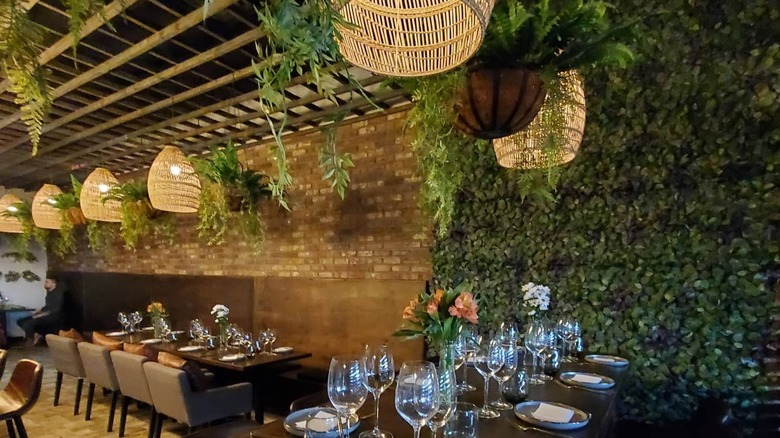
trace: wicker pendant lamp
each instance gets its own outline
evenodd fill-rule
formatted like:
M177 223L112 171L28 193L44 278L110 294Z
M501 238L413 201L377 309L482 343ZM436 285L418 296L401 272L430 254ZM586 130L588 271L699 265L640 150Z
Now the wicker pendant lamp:
M337 26L341 37L338 43L341 54L353 64L373 72L389 76L409 77L430 75L449 70L467 61L477 50L481 44L496 0L344 0L344 6L339 10L345 20L355 26Z
M191 163L179 148L172 146L165 146L155 159L149 170L147 186L152 207L158 210L179 213L194 213L198 211L199 205L199 199L201 188L200 181Z
M118 184L117 180L110 171L104 168L96 168L84 181L80 197L80 202L83 213L86 218L91 220L109 222L120 222L120 202L113 200L102 202L102 196L109 192L111 188Z
M584 82L580 74L573 70L561 73L558 93L563 93L567 97L554 103L550 99L551 91L535 118L526 128L510 136L493 140L493 145L499 164L504 167L521 169L544 168L563 164L572 160L576 157L584 132L586 113ZM550 142L560 146L553 152L548 151Z
M56 186L51 184L44 184L34 197L31 209L34 224L39 228L58 230L61 228L61 218L60 211L54 207L55 204L54 197L63 192Z
M5 215L3 214L14 204L22 201L16 196L12 194L5 194L0 200L0 232L11 233L16 233L18 234L23 232L23 228L19 218Z

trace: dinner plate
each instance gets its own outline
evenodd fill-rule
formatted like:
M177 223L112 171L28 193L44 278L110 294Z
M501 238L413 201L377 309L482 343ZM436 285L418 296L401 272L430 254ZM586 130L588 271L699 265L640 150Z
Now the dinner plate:
M178 350L176 351L183 352L190 352L199 351L204 349L204 347L200 346L185 346L178 348Z
M293 351L293 348L291 347L279 347L272 350L273 353L287 353Z
M220 357L219 358L220 361L227 362L232 362L240 360L245 358L246 357L244 354L238 353L240 354L231 354Z
M176 330L169 332L174 335L180 335L186 333L182 330Z
M305 422L311 415L315 415L323 408L313 407L290 413L285 419L283 423L285 430L294 435L299 436L304 436L305 432L305 423L303 428L299 428L296 424L302 421ZM351 418L349 432L350 433L354 432L360 425L360 421L357 415L353 415ZM339 438L338 430L333 431L317 435L326 438Z
M561 381L568 385L577 386L591 389L602 390L606 390L615 386L615 381L608 377L599 374L580 372L564 372L559 375ZM582 380L595 380L591 382ZM580 380L576 379L579 375ZM594 381L597 379L601 379L598 381Z
M110 332L105 334L105 336L112 337L118 337L125 336L126 334L125 332L121 331L113 331L115 332Z
M515 415L521 420L533 425L548 429L559 430L572 430L581 428L587 425L591 417L590 414L578 409L561 403L536 401L526 401L515 406L514 411ZM535 418L534 413L542 403L556 407L567 409L573 412L572 418L567 422L556 422Z
M162 341L162 339L153 338L151 339L146 339L139 342L142 344L154 344L161 343Z
M621 357L609 355L594 354L590 354L585 356L585 361L592 363L609 366L616 367L623 367L628 365L629 361L626 359Z

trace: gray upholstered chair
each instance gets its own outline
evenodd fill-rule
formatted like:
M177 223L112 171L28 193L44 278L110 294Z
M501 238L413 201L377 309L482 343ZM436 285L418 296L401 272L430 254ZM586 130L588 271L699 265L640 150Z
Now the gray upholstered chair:
M112 432L116 407L120 391L119 385L109 350L105 347L85 342L78 343L78 348L85 371L86 378L89 382L86 412L85 418L88 422L91 418L91 412L94 395L95 387L99 386L112 392L112 398L109 414L107 431Z
M209 422L233 416L250 414L252 409L252 386L248 383L242 383L207 390L200 392L193 392L184 371L151 362L145 362L144 369L154 404L158 414L158 420L155 429L155 437L159 437L163 420L168 417L186 424L191 427L199 426Z
M124 435L128 408L131 400L135 400L152 406L152 410L149 422L149 438L153 436L154 427L156 423L157 412L153 405L152 398L144 370L143 364L149 360L145 356L129 353L122 351L114 351L110 353L122 395L122 401L120 415L119 436L123 437Z
M46 336L46 342L49 348L55 367L57 371L54 395L54 406L58 406L64 374L77 379L76 395L74 405L73 415L78 415L79 411L85 373L80 354L79 353L76 341L70 338L50 334Z

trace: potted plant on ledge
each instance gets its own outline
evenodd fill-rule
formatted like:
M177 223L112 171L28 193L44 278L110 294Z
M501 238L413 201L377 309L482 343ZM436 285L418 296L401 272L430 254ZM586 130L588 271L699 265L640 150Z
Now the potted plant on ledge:
M149 200L146 181L130 181L113 186L102 198L103 203L110 200L119 201L121 206L120 234L125 244L125 248L133 250L144 235L154 235L157 240L167 239L171 241L174 234L172 217L153 208Z

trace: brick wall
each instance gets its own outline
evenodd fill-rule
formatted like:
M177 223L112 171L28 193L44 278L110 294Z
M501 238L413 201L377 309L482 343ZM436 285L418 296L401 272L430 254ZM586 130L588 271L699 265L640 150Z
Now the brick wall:
M196 237L196 215L179 215L176 242L171 246L147 242L134 253L117 246L110 254L93 255L82 241L77 255L61 260L52 257L53 267L65 271L95 271L195 275L221 275L339 279L422 280L429 278L431 269L429 251L430 231L425 228L416 202L419 180L415 174L416 161L403 135L406 113L382 114L367 120L344 124L337 132L338 147L352 154L355 165L350 174L352 179L345 201L341 201L323 178L317 162L317 151L324 137L318 132L292 137L285 142L295 185L289 193L292 212L287 212L269 200L262 208L267 225L267 237L263 251L256 255L234 233L223 246L210 247ZM243 158L250 167L273 175L267 144L243 150Z

